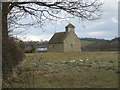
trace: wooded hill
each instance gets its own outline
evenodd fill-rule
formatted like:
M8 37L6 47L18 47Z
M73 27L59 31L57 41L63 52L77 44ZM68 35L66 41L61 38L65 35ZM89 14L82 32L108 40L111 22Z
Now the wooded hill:
M83 51L118 51L120 46L120 43L118 43L120 39L120 37L116 37L118 38L115 38L111 40L100 39L92 38L81 38L82 48ZM86 44L83 43L86 42Z

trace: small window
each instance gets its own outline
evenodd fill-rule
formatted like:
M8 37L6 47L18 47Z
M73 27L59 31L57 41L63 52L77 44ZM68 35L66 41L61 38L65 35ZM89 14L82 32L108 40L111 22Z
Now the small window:
M54 49L54 44L53 47Z

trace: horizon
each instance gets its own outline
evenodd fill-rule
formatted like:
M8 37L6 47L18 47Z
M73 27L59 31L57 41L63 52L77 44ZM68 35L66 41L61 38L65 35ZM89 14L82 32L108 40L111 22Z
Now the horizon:
M80 38L80 39L97 39L97 40L107 40L107 41L110 41L116 38L120 38L120 37L116 37L111 39L93 38L90 37L90 38L89 37ZM49 40L33 41L32 39L31 41L23 41L23 42L46 42L46 41L49 42ZM78 37L79 38L79 37Z

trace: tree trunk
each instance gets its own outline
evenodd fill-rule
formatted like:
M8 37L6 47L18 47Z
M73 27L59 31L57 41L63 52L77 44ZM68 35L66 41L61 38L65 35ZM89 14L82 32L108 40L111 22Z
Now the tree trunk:
M2 67L3 77L5 77L7 75L7 71L8 67L7 69L7 64L9 61L10 60L6 57L10 56L9 53L8 48L9 42L8 31L7 20L8 10L9 12L8 7L9 3L7 3L3 2L2 5ZM5 74L6 72L6 75Z
M8 31L7 20L7 16L9 12L9 3L8 2L4 2L3 4L2 2L2 38L5 39L3 38L8 38Z

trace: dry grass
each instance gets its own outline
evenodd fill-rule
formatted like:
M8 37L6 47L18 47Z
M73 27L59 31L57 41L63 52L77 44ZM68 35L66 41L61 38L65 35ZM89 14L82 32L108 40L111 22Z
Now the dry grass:
M25 59L16 70L18 70L16 72L10 80L10 81L14 87L31 88L117 88L118 82L118 58L118 53L116 52L91 52L71 53L55 53L51 52L49 53L43 53L27 54ZM9 84L5 83L4 87L10 87Z

